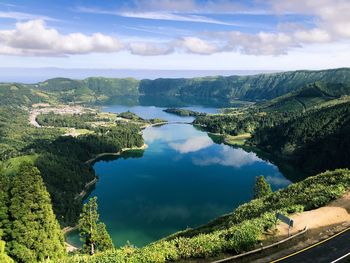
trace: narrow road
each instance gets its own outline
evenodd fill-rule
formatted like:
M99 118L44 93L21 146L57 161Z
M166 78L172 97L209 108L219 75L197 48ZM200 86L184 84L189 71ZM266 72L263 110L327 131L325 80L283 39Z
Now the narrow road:
M301 262L306 263L310 262L315 263L315 262L320 263L331 263L336 262L341 263L346 262L350 262L350 228L347 229L327 239L310 246L306 248L291 254L285 257L273 261L271 262L292 263L297 263Z

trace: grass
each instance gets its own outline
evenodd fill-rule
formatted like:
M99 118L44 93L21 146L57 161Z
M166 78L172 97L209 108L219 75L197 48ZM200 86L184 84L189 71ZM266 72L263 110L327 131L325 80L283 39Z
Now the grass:
M244 145L245 141L250 138L251 138L251 134L249 133L244 133L236 136L226 135L225 134L224 142L230 145Z
M97 116L99 118L105 118L109 119L112 122L116 121L116 119L117 115L113 113L103 112L99 112Z
M68 128L63 129L65 130L66 135L70 135L74 137L76 137L82 135L89 134L93 134L94 132L94 131L86 129L82 129Z
M6 175L10 175L10 176L14 174L18 171L20 164L24 163L22 162L27 162L33 164L35 162L39 155L38 154L34 154L32 155L25 155L17 157L11 158L2 163L2 166Z

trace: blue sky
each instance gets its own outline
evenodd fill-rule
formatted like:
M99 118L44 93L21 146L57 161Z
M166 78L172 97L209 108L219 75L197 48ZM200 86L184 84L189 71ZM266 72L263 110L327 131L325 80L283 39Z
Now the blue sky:
M254 0L248 1L226 0L169 0L69 1L65 0L51 1L32 0L24 1L14 1L0 0L0 57L3 67L51 67L74 68L152 69L257 70L283 70L307 68L314 69L349 66L350 56L350 0Z

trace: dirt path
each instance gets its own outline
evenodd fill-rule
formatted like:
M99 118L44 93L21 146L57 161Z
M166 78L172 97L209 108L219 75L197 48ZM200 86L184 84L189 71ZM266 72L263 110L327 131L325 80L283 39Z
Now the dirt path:
M331 226L338 225L349 222L350 224L350 192L349 192L340 198L323 207L313 210L295 214L291 217L294 221L294 226L291 233L295 233L302 229L308 224L309 230L309 235L317 234ZM284 224L280 223L277 227L279 235L285 237L288 233L288 227Z
M345 195L323 207L316 209L295 214L290 217L294 220L294 227L290 230L293 235L308 225L309 229L305 235L301 238L297 238L297 240L289 242L289 243L276 249L271 250L255 257L245 259L241 262L257 263L270 262L275 259L285 256L309 246L327 238L350 226L350 192L347 192ZM283 223L278 223L277 228L278 232L273 239L278 240L285 238L288 234L288 227Z

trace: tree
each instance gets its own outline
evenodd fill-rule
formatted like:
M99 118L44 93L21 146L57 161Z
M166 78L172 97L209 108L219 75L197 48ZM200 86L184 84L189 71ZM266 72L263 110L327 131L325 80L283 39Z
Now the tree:
M265 176L259 176L257 177L256 178L254 188L254 199L261 198L271 193L272 193L271 187L266 181L264 177Z
M9 217L8 213L9 201L9 187L10 187L9 183L9 179L7 175L8 174L2 173L2 172L1 166L0 169L0 233L0 238L6 238L8 234L9 229Z
M98 198L94 197L89 200L89 202L84 205L80 217L78 225L80 235L84 242L84 251L92 255L97 251L102 251L113 248L112 241L106 229L105 224L99 222L99 215L97 211L98 206L97 203L97 199Z
M0 241L0 262L5 263L13 263L14 261L6 254L5 249L5 242L1 240Z
M12 181L12 188L10 191L10 198L9 215L11 219L11 231L9 237L9 244L10 254L17 262L41 262L49 259L54 260L62 259L66 253L63 234L57 221L52 209L50 197L43 182L38 169L31 164L25 163L19 167L19 171Z
M108 250L114 248L114 246L111 238L106 228L106 225L103 223L98 223L97 228L97 232L98 234L96 242L96 245L99 251L103 251Z

